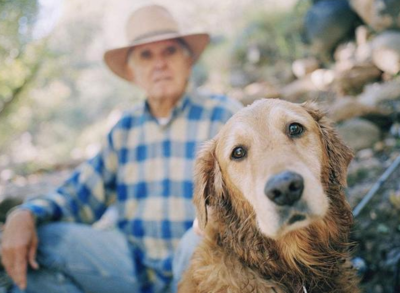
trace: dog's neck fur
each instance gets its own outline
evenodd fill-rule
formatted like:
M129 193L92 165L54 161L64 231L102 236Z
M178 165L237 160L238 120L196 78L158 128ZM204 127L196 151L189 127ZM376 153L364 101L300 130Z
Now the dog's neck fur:
M283 292L303 292L304 285L309 293L316 292L358 292L354 281L347 280L355 277L354 273L348 266L348 236L352 220L350 209L340 188L328 182L325 189L330 199L337 202L329 211L324 220L313 224L309 227L290 233L278 240L273 240L263 235L257 227L254 211L247 202L240 202L240 206L235 206L234 202L230 200L231 196L221 196L213 205L214 212L211 221L215 221L209 234L226 252L231 252L231 257L238 258L243 265L251 268L259 273L262 278L281 284ZM343 279L343 274L348 277Z

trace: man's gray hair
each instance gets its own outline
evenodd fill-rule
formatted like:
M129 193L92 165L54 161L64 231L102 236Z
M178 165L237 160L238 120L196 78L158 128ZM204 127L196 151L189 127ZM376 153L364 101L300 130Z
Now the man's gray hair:
M183 38L178 38L176 39L181 46L184 50L188 57L193 58L193 53L191 49L187 43Z

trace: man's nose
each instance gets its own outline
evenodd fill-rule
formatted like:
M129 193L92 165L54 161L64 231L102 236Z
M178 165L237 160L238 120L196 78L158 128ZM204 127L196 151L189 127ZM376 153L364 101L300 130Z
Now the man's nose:
M289 171L285 171L275 175L269 179L265 186L264 192L271 201L280 206L290 206L292 205L301 198L304 188L304 180L302 176L297 173Z
M158 70L159 69L166 67L167 63L167 60L162 56L157 56L159 57L156 57L155 62L155 66Z

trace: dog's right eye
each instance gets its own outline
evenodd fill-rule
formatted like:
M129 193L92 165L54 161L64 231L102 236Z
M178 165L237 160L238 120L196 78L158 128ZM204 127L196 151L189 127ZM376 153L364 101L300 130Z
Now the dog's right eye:
M301 124L297 123L293 123L288 126L288 133L290 137L298 137L304 132L304 128Z
M242 147L237 147L233 149L231 156L232 159L239 160L245 157L246 155L246 149Z

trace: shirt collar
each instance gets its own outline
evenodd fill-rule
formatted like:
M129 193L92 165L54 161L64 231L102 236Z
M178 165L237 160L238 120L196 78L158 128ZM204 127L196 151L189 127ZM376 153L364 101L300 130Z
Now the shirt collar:
M180 115L180 114L184 112L185 108L187 107L190 102L190 99L188 94L184 94L180 100L177 103L172 110L172 112L170 118L170 122ZM145 113L148 117L153 119L157 121L157 119L152 115L150 110L150 106L147 99L145 100L144 111Z

